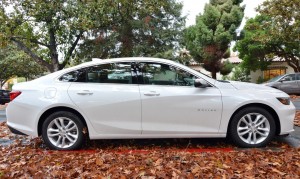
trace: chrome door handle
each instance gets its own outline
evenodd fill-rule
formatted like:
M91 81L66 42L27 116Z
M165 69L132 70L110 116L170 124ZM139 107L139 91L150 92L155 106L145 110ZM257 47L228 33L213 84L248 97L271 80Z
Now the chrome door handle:
M159 96L160 94L154 91L151 91L147 93L144 93L145 96Z
M89 91L89 90L83 90L76 93L79 95L91 95L94 93Z

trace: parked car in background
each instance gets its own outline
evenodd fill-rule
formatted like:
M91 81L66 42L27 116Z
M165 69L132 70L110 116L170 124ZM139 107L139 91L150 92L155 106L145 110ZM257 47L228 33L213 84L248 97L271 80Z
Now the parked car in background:
M289 95L279 90L259 85L239 82L219 81L213 79L174 61L152 58L135 57L104 60L96 60L56 72L32 81L15 84L11 93L12 100L6 109L7 124L13 133L24 134L37 137L41 136L49 148L59 150L71 150L79 148L87 137L91 139L121 139L144 138L194 138L229 137L240 147L263 147L276 135L286 135L293 131L293 123L295 115L295 107L290 101Z
M294 74L288 74L282 75L275 77L264 83L262 84L264 85L281 90L288 94L300 94L300 73L296 73Z
M2 105L6 103L9 103L10 101L10 91L6 90L0 90L0 105Z

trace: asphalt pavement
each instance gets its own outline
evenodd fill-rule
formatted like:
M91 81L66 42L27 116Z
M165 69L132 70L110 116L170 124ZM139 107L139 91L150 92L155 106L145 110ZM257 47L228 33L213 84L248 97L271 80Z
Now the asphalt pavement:
M0 110L0 122L2 122L6 120L6 118L5 109L1 109L3 110Z

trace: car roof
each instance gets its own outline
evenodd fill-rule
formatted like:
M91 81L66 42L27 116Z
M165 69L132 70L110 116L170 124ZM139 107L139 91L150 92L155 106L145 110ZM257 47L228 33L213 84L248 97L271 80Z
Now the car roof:
M63 74L77 69L91 66L105 63L116 62L133 62L131 61L140 62L156 62L165 63L167 64L179 66L184 69L193 70L188 67L177 62L165 59L149 57L127 57L123 58L119 58L105 59L93 58L92 61L83 63L79 65L78 65L68 68L49 74L38 79L41 80L49 78L53 78L56 79ZM201 76L212 84L216 83L215 82L215 80L209 77L207 77L203 75L201 75ZM194 73L200 74L200 73L194 70L193 69Z
M182 64L169 60L165 59L149 57L126 57L124 58L115 58L107 59L93 58L92 61L82 63L78 65L68 68L62 70L59 72L65 72L80 68L85 67L86 67L99 64L110 62L133 62L131 61L140 62L146 62L144 61L151 62L159 62L176 65L182 65Z
M138 62L141 61L139 62L146 61L155 61L159 62L174 63L174 61L169 60L165 59L150 57L126 57L122 58L118 58L104 59L96 58L92 58L92 61L90 62L85 62L90 64L94 63L96 64L103 61L104 62L106 62L108 60L111 62L129 61L134 61ZM84 62L83 64L85 64Z

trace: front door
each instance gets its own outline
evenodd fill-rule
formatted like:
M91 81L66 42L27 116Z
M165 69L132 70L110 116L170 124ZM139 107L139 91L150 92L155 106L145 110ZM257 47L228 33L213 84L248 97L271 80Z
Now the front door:
M144 135L151 134L149 135L174 134L185 134L189 135L194 134L217 134L218 132L221 118L222 106L221 93L216 87L198 88L194 87L194 80L196 77L188 72L170 65L150 62L139 63L139 68L141 73L143 84L140 85L140 89L142 102L142 134Z
M287 75L283 78L281 83L279 89L289 94L294 94L299 92L299 88L298 84L296 80L295 74L291 74Z

